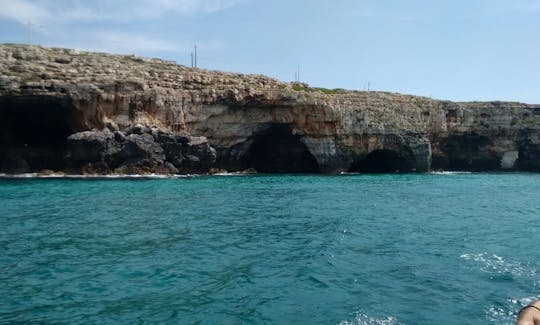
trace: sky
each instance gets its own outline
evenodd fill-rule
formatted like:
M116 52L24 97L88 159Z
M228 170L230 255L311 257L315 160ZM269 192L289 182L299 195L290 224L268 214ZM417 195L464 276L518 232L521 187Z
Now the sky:
M245 73L263 74L285 81L293 81L299 68L301 81L317 87L390 91L458 101L489 100L507 100L540 104L540 0L244 0L0 0L0 43L20 43L162 58L190 66L190 54L195 44L198 48L198 64L200 68Z

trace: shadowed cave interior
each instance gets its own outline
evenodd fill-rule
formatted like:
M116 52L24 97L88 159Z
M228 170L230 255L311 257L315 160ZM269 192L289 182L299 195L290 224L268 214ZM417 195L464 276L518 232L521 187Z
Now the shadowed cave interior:
M495 170L500 169L500 158L495 155L490 154L487 149L490 145L490 139L486 136L480 135L473 132L460 135L452 135L442 141L441 147L446 156L441 157L434 154L431 167L434 169L451 170L484 171Z
M320 172L318 164L315 157L311 154L305 144L301 141L300 136L292 134L291 127L287 124L271 124L266 128L253 136L251 140L253 141L245 156L244 165L249 168L253 168L262 173L316 173Z
M393 173L397 172L402 173L414 171L414 165L412 160L409 155L392 150L385 150L374 150L363 159L358 161L351 166L350 170L351 172L366 173Z
M0 99L0 172L16 173L40 171L45 169L60 170L65 167L66 140L69 135L78 131L77 124L78 111L70 104L57 98L34 96L30 97L4 98Z

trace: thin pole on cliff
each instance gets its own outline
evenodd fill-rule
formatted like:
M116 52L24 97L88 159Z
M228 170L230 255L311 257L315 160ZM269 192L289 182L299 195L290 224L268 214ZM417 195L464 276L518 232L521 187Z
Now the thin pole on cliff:
M32 45L32 24L31 22L27 22L28 44L31 45Z
M196 69L198 65L197 62L197 45L195 45L194 48L194 66Z
M27 30L28 36L27 34L28 39L28 43L29 45L33 45L33 38L34 28L37 28L39 31L39 28L43 28L43 26L38 24L36 24L30 21L28 21L26 25L27 25Z

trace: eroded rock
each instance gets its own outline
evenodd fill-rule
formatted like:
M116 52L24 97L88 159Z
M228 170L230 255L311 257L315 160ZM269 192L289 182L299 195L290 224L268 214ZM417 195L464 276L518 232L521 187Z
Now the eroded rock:
M540 106L509 102L479 102L459 103L393 93L314 88L302 83L286 83L260 75L246 75L194 69L163 60L20 45L0 45L0 152L11 152L27 163L4 163L5 169L30 170L75 168L85 171L107 172L140 170L188 173L206 171L212 167L223 170L238 171L257 167L268 172L332 172L348 171L372 164L388 166L381 171L426 171L431 169L494 170L540 170Z
M202 173L207 173L215 161L215 152L211 154L213 150L206 139L199 137L195 138L195 144L191 143L192 138L184 133L178 133L145 127L139 127L127 130L128 134L118 131L112 132L106 129L102 131L88 131L72 134L68 139L68 148L67 159L70 169L84 173L146 174L151 173L176 174L181 172Z

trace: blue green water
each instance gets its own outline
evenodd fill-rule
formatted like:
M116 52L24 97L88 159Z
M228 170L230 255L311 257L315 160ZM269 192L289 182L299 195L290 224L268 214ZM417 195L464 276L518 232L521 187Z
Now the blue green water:
M142 322L218 324L511 324L519 307L540 295L540 174L422 174L415 175L281 176L201 177L175 179L103 180L33 179L0 180L0 323L38 322L43 323L138 323Z

